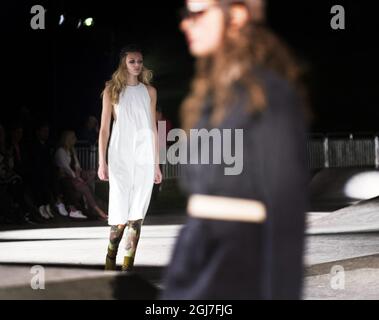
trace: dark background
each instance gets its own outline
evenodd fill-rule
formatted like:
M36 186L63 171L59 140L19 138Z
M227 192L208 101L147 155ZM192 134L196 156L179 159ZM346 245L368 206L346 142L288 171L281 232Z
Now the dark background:
M178 9L184 4L181 0L159 1L118 1L114 0L100 1L26 1L18 0L13 3L2 4L1 16L2 92L0 122L8 124L20 117L19 109L23 107L29 109L35 118L48 119L56 132L65 128L79 129L87 116L92 114L100 118L101 110L100 95L105 83L117 66L119 49L127 43L138 43L145 51L145 64L155 72L154 84L158 90L159 98L158 104L173 122L178 126L177 113L181 100L185 96L193 70L193 59L189 56L184 38L178 29ZM270 0L268 13L270 26L292 46L300 59L308 68L307 83L309 87L313 112L315 116L311 130L315 132L332 132L345 131L358 132L379 131L379 110L376 96L379 91L378 57L379 47L376 34L379 29L378 14L373 1L332 1L322 0L312 1ZM331 14L330 10L335 3L345 5L347 30L337 32L330 27ZM37 3L46 8L46 30L32 30L30 26L31 15L30 10ZM93 17L96 24L91 28L75 28L79 18ZM62 26L58 26L59 16L64 13L67 19Z

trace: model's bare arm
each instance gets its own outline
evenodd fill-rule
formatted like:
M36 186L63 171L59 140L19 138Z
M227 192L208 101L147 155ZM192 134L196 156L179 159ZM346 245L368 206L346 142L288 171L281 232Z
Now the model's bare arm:
M103 96L101 124L99 134L99 168L98 175L101 180L108 180L108 168L106 158L106 154L110 132L110 127L112 115L112 108L113 108L108 90L106 87Z
M155 172L156 170L155 179L155 183L159 184L162 180L162 175L160 171L159 164L159 145L157 129L156 118L157 93L156 89L154 87L150 86L149 85L148 89L151 100L152 125L154 137L155 153Z

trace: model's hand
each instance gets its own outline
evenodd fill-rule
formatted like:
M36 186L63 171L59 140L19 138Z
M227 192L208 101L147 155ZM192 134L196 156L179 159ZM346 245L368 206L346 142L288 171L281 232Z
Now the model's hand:
M99 179L102 181L108 181L109 179L108 168L107 164L104 163L99 165L98 174Z
M159 166L155 166L155 173L154 182L155 184L159 184L162 183L162 174Z

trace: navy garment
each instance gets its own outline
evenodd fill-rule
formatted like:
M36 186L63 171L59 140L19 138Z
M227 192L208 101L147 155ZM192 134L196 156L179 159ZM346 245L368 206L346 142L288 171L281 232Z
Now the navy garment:
M260 81L265 91L267 104L265 111L251 115L246 113L245 107L249 100L246 89L241 85L234 86L236 99L231 105L230 112L219 128L230 129L243 129L243 171L240 175L228 176L224 174L225 163L204 165L184 165L180 185L187 195L200 194L252 199L262 201L267 207L267 221L261 225L249 223L218 221L190 218L181 231L174 250L171 263L167 270L162 299L300 299L302 286L305 215L307 207L307 195L308 173L306 157L306 127L299 97L293 87L285 80L272 71L260 69L255 72L256 78ZM196 128L210 128L208 124L211 109L211 105L207 102ZM197 148L196 142L191 141L189 149Z

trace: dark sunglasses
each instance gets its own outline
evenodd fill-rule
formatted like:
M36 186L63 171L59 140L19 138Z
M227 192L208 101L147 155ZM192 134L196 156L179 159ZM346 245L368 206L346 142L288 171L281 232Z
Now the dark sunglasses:
M218 6L218 4L213 4L206 6L205 7L198 10L194 11L188 9L188 7L184 7L179 10L178 15L180 21L187 19L191 19L195 20L203 15L210 9L216 6Z

